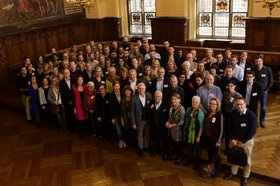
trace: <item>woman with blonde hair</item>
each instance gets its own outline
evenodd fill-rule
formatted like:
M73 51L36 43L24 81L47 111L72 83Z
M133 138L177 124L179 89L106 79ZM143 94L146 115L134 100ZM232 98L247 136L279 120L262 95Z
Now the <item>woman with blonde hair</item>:
M151 75L152 79L158 78L157 77L157 72L160 67L161 67L160 64L159 60L155 59L157 60L152 61L151 68Z
M59 86L59 82L57 78L55 77L54 76L51 80L51 85L48 92L48 99L51 104L51 110L50 108L51 113L53 113L57 118L58 123L58 127L59 129L64 130L66 127L66 123L64 111L62 103L61 94Z

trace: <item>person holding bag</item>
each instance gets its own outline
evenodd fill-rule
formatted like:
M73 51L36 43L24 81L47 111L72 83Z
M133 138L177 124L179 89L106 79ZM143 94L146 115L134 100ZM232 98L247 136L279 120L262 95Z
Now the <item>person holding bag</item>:
M249 109L246 108L246 105L245 98L239 97L241 98L237 98L236 103L236 110L233 111L231 115L230 124L230 132L229 137L231 141L231 146L234 147L238 147L244 149L244 150L247 155L247 164L244 168L243 173L243 179L241 183L242 186L247 186L248 184L248 179L250 175L251 169L251 160L252 150L254 146L254 141L253 137L254 137L256 131L257 121L256 115ZM236 176L238 172L239 165L232 165L230 174L224 177L225 180L228 180ZM229 154L230 156L230 152L229 150Z

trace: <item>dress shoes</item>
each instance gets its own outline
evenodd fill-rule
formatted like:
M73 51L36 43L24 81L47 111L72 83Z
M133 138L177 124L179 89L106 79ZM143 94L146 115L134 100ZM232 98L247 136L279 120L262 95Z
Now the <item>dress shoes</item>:
M224 180L229 180L233 178L234 176L235 178L235 175L231 173L227 175L224 177Z
M248 184L248 178L244 178L243 176L243 179L241 183L241 186L247 186Z

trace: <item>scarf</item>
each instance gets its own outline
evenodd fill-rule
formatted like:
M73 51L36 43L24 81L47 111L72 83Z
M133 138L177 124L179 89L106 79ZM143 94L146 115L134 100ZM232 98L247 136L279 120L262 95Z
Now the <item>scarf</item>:
M191 116L190 122L188 130L188 143L190 144L194 144L195 138L195 125L198 112L197 109Z

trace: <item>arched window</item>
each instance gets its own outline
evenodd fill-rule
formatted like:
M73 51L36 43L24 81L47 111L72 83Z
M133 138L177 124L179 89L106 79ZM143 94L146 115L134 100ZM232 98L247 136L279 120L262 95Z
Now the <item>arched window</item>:
M154 17L155 17L155 0L128 0L128 4L129 22L129 29L130 35L151 35L151 23L149 19L147 18Z
M247 16L248 6L248 0L197 0L197 11L198 15L197 26L197 38L218 38L241 39L245 39L245 21L242 20L242 18Z

